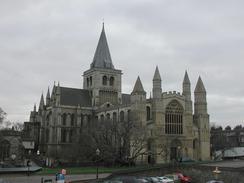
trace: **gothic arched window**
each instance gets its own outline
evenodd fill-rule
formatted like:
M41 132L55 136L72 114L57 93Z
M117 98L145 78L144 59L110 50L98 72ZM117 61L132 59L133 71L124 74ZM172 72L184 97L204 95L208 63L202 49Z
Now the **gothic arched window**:
M120 122L124 122L124 111L121 111L120 114Z
M66 124L66 122L67 116L65 112L62 116L62 125L65 126Z
M147 121L151 119L151 111L149 106L146 107L147 115Z
M101 122L104 122L104 116L103 113L100 117Z
M107 85L107 76L103 76L103 85Z
M87 78L87 87L89 87L89 78Z
M110 77L109 83L111 87L112 86L114 85L114 77Z
M90 86L92 86L92 76L90 76Z
M183 108L175 99L168 104L166 108L165 121L165 133L168 134L183 134Z
M115 112L113 112L113 122L116 122L117 120L117 113Z
M74 126L75 116L74 114L71 114L71 126Z
M106 120L110 120L110 114L108 112L106 115Z

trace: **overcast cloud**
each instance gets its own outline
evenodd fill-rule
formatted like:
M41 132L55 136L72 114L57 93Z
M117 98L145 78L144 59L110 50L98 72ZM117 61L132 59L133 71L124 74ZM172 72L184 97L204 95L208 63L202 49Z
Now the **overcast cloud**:
M233 126L243 123L244 113L244 86L243 82L244 74L243 70L244 64L243 60L244 56L244 0L206 0L202 1L190 0L160 0L156 1L128 0L119 1L109 0L86 1L76 0L69 1L61 0L20 0L1 0L0 6L0 105L7 114L10 121L27 121L29 117L29 111L33 109L34 102L38 104L43 90L45 96L48 86L52 87L54 81L60 81L61 86L82 88L82 73L88 69L92 61L100 34L103 20L105 21L105 29L113 62L116 68L123 70L123 78L122 89L124 93L131 93L137 75L140 75L148 97L152 88L152 79L156 65L158 65L162 79L163 91L175 90L181 92L182 81L186 68L191 81L193 93L199 74L201 76L207 90L208 98L208 109L210 116L210 121L225 126L229 124Z

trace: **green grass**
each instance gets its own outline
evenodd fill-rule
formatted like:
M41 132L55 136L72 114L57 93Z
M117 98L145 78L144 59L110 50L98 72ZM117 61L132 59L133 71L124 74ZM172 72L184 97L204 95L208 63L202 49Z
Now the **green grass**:
M40 175L44 175L55 174L61 171L61 169L66 169L66 172L68 175L73 174L95 174L97 170L96 167L70 167L66 168L60 167L56 167L58 168L44 168L40 171L35 174ZM133 169L133 167L130 168L126 167L112 167L114 168L99 167L99 173L111 173L120 170L126 170Z

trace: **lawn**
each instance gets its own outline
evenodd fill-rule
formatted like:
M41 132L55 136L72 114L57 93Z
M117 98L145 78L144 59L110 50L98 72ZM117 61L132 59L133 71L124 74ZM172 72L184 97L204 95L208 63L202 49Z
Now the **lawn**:
M58 168L44 168L40 171L35 174L42 175L55 174L61 171L61 169L66 169L66 173L69 174L92 174L96 173L97 170L96 167L70 167L66 168L60 167L56 167ZM99 167L99 173L111 173L115 171L122 170L126 170L133 169L133 167L130 168L126 167L115 167L109 168L103 167Z

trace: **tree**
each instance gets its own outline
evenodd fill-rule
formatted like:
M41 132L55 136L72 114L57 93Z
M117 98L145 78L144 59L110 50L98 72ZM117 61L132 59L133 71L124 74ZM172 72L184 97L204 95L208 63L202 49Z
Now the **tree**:
M225 127L226 132L227 131L230 131L231 129L231 127L229 125Z
M1 107L0 108L0 125L2 125L6 116L6 112L3 111Z
M242 125L238 125L234 127L234 130L241 130L242 129Z

